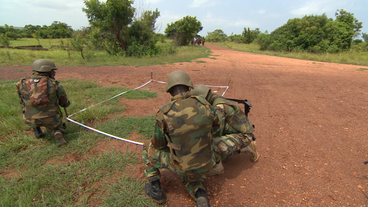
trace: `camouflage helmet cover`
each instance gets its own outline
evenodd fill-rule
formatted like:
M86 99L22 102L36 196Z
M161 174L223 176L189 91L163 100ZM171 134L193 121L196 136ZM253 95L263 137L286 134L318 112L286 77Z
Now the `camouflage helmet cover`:
M193 85L191 80L189 76L186 72L181 70L177 70L177 71L172 72L169 76L166 88L166 92L169 92L170 89L175 86L179 85L183 85L187 86L191 88L193 88Z
M52 61L45 59L38 59L34 61L32 65L32 71L37 72L49 72L53 70L57 70L56 66Z
M210 88L203 84L199 84L198 86L197 84L191 92L191 95L194 96L201 96L205 98L206 98L208 94L211 90Z

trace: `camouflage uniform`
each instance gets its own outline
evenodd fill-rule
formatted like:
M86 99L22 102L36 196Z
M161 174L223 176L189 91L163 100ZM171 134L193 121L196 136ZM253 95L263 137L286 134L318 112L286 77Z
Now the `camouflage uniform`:
M59 107L59 105L63 107L68 107L70 104L65 91L58 81L53 78L49 77L50 73L33 71L33 75L19 80L16 85L20 103L22 107L23 115L23 119L26 125L35 129L43 126L55 136L58 146L66 143L62 136L65 130L65 126L62 121L62 113ZM37 61L43 63L46 61L46 64L53 64L50 70L50 65L46 65L48 71L56 70L55 65L51 61L40 59L34 62L36 69L38 68ZM35 91L42 90L42 87L46 92L43 100L42 94L33 98L32 94ZM40 105L34 106L33 102L36 102ZM46 99L46 103L42 101ZM43 67L42 63L40 67Z
M146 143L143 148L143 161L145 164L145 175L150 180L160 179L160 173L159 169L165 168L173 171L182 176L182 180L190 195L195 199L195 192L200 188L205 189L201 182L205 178L205 174L216 164L215 157L212 148L212 125L216 120L215 111L203 97L190 97L189 93L182 93L173 97L170 103L160 108L157 114L154 134L149 144Z
M220 122L220 126L214 129L213 137L213 147L216 153L217 163L218 163L222 160L224 160L233 155L245 151L251 152L253 156L251 157L251 161L256 162L258 159L258 151L257 153L255 138L253 134L254 128L245 114L236 103L227 99L224 97L211 93L211 90L206 86L202 84L198 84L191 92L191 95L198 95L206 98L207 101L216 109ZM214 173L210 173L211 175L215 174L219 174L223 172L223 168L221 163L221 168L215 169Z
M212 95L208 101L220 112L221 125L216 131L213 135L213 140L214 148L215 152L221 155L221 160L225 160L232 155L237 154L241 151L240 150L246 147L253 141L254 135L253 136L254 129L248 118L236 103L216 94L212 94Z

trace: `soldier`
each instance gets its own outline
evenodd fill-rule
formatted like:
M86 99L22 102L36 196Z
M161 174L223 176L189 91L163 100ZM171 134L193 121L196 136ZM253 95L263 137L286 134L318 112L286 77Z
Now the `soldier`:
M59 105L63 107L68 107L70 104L64 89L55 78L56 71L57 69L55 65L52 61L45 59L36 59L32 65L32 76L21 79L16 85L19 98L23 113L23 119L27 125L33 129L36 138L44 137L44 134L40 127L42 126L52 133L55 138L58 147L68 144L64 138L63 134L66 128L62 121L62 113L59 107Z
M251 162L257 162L259 157L256 145L255 136L253 135L254 129L245 113L243 112L237 104L221 96L212 93L210 88L202 84L198 84L191 92L191 96L201 96L205 98L216 110L220 112L221 126L214 132L213 137L214 149L217 155L220 155L222 161L233 155L242 152L250 152L252 156L251 157ZM219 158L217 158L217 165L212 171L210 175L223 173L223 167L221 162L219 162Z
M145 175L148 179L149 183L145 186L146 193L157 203L161 204L166 202L166 197L161 187L160 180L160 169L164 168L169 169L178 174L182 177L182 181L191 196L196 200L197 206L209 206L209 200L202 182L207 172L216 165L214 153L212 147L212 125L217 122L214 108L202 97L190 97L189 92L193 85L189 76L186 72L178 70L173 72L169 75L166 91L172 95L171 102L160 108L156 115L156 120L154 134L151 139L144 143L143 150L143 161L145 164Z

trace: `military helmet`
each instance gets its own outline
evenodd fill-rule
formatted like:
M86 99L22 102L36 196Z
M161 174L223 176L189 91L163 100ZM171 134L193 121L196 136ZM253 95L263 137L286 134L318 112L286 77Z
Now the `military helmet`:
M191 95L194 96L201 96L205 98L206 98L206 97L211 90L210 88L203 84L199 84L198 86L197 84L191 92Z
M34 61L32 65L32 71L37 72L49 72L53 70L57 70L57 69L55 65L52 61L45 59L38 59Z
M191 88L193 88L193 85L191 80L189 76L186 72L181 70L177 70L177 71L172 72L169 76L166 88L166 92L169 92L170 89L175 86L179 85L183 85L187 86Z

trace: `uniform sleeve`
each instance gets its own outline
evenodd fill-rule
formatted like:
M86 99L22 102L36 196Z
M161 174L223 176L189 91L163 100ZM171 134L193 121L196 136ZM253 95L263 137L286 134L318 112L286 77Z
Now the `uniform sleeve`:
M250 122L248 118L244 113L239 107L232 107L228 106L227 112L226 121L228 124L228 129L226 130L230 131L234 130L235 132L246 133L250 133L254 132L254 129Z
M62 85L58 83L56 84L58 84L57 95L59 99L59 105L63 107L68 107L70 105L70 101L69 101L65 91Z
M24 110L25 104L21 94L20 89L22 86L21 87L22 81L21 79L20 81L18 81L16 85L17 89L18 96L19 98L19 102L22 108L24 114Z
M215 137L222 136L224 128L225 121L224 119L224 115L223 111L219 108L215 107L212 109L214 110L215 118L213 122L212 129L213 129L212 133L213 137Z
M160 150L168 147L167 145L167 141L165 137L165 132L164 115L160 110L156 115L155 127L154 128L154 133L151 139L152 146L156 149Z

